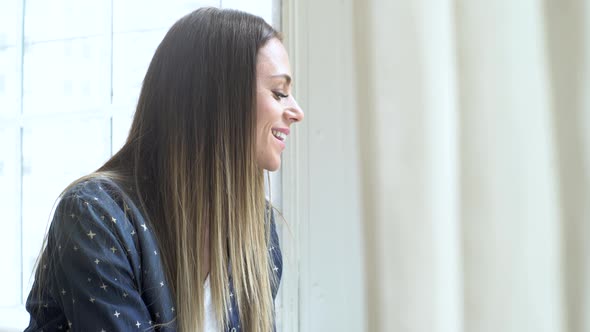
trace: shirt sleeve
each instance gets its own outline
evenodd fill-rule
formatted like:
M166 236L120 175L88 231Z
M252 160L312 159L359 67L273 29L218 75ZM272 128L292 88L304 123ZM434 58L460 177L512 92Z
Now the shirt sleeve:
M134 226L127 220L123 211L109 195L99 193L93 197L76 192L62 198L57 208L49 231L46 251L48 260L39 267L48 269L47 278L47 285L50 296L61 309L66 320L62 322L63 327L72 331L125 331L144 330L152 324L149 311L141 296L140 282L136 279L141 278L141 264L133 241ZM57 326L38 326L44 330L58 330Z

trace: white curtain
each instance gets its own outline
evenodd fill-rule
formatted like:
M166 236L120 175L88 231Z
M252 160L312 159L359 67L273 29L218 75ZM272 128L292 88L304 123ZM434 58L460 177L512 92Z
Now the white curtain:
M367 266L367 318L369 331L448 332L530 332L590 331L590 2L582 0L570 1L499 0L495 1L359 0L354 2L356 87L362 175L363 213Z

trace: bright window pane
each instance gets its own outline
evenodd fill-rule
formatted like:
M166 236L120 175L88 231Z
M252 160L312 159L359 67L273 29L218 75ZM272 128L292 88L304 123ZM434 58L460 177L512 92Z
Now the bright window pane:
M110 57L108 51L108 40L103 37L92 37L61 41L31 44L26 46L24 58L24 82L23 103L24 113L39 113L76 111L97 108L109 103L109 93Z
M92 36L103 35L109 30L108 1L103 1L58 0L25 0L25 42L51 41Z
M29 283L35 261L39 253L52 209L58 195L72 181L95 170L110 157L110 126L109 121L102 119L78 119L76 120L44 122L39 121L25 128L23 134L23 204L22 218L23 226L23 282L25 286L24 294L28 294L31 284Z
M113 6L113 26L114 32L119 32L140 31L158 29L163 29L167 30L181 17L198 8L208 6L219 6L219 0L126 0L124 1L114 1ZM138 15L138 10L141 10L141 15Z
M116 152L123 146L127 138L132 122L135 109L135 105L128 105L115 110L112 120L112 151Z
M18 26L19 22L20 7L22 4L21 0L4 0L0 2L0 51L3 47L10 46L16 46L17 42L17 37L20 27Z
M20 137L19 131L15 128L0 128L0 171L0 211L2 211L2 228L0 235L0 265L4 271L20 271L20 225L17 221L19 212L19 197L14 193L18 192L19 180L18 160L20 159L19 145ZM20 304L20 273L10 273L3 273L0 285L0 307L5 306L14 306Z
M263 18L266 22L272 25L273 23L273 6L276 2L273 0L251 0L247 1L239 0L223 0L222 3L223 8L229 8L241 10L247 12L252 13Z
M0 46L0 115L15 115L19 113L18 104L18 94L20 90L18 86L18 75L20 75L18 68L18 54L15 46L5 47Z

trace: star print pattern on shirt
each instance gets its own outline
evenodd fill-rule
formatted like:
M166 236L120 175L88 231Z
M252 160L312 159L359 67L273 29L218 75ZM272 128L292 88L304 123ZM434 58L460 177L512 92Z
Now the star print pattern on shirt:
M122 201L122 189L110 180L94 179L77 184L62 197L55 212L48 234L46 253L39 266L48 276L48 286L41 289L36 281L26 303L26 307L30 314L30 323L25 331L176 331L174 302L164 274L157 244L149 224L132 201ZM269 250L272 268L280 282L282 272L282 260L274 218L271 217L271 243ZM234 297L230 296L230 318L224 331L240 331L239 315ZM272 287L273 299L277 295L278 283ZM230 291L233 296L232 280L230 276Z

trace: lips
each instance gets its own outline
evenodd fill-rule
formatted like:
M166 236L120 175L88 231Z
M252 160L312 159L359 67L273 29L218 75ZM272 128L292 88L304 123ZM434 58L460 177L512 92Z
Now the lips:
M286 145L285 143L286 139L289 134L290 130L287 128L273 128L272 127L271 132L273 136L281 147L283 149L284 149Z

